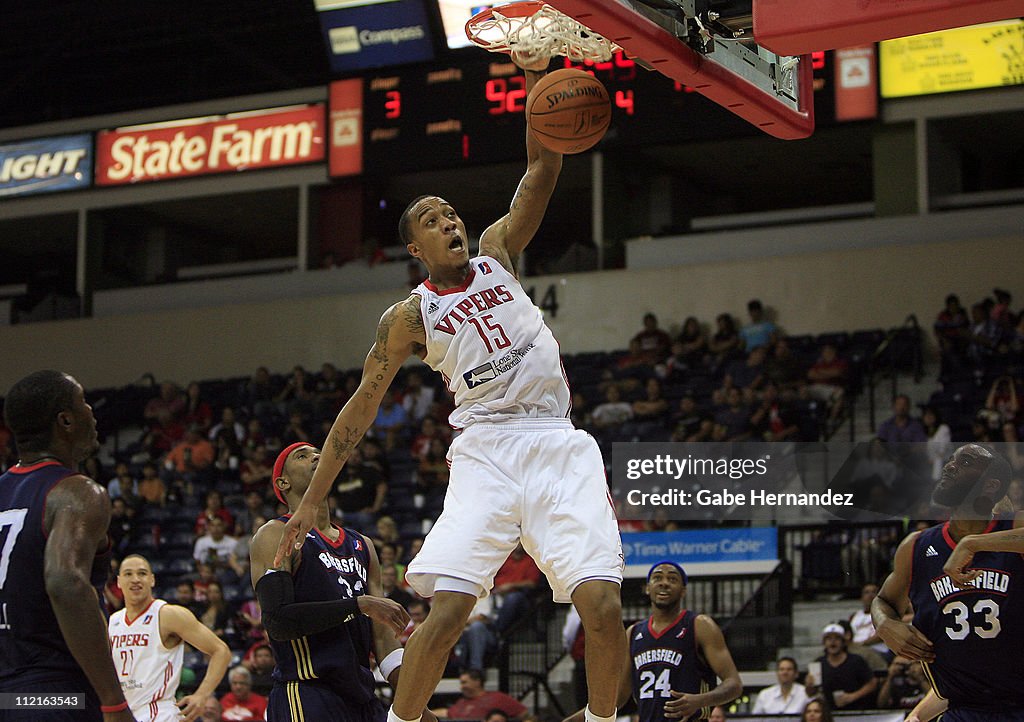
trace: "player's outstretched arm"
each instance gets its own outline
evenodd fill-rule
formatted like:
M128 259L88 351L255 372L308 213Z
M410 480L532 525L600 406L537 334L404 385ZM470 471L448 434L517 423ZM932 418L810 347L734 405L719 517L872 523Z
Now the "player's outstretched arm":
M177 705L185 722L192 722L198 718L202 712L205 702L214 692L227 672L231 659L231 652L226 643L200 622L191 611L178 605L168 604L161 608L159 620L161 635L165 638L171 634L210 657L203 680L194 692L178 701Z
M621 670L616 702L616 708L619 709L623 707L633 694L632 685L632 661L629 654L629 641L636 625L634 624L627 627L625 633L627 643L626 648L627 652L626 657L620 666ZM564 719L563 722L585 722L585 709L581 709Z
M920 702L912 709L905 722L928 722L946 711L948 707L948 701L939 697L932 688Z
M972 582L981 574L981 570L969 568L976 553L983 552L1006 552L1024 554L1024 512L1017 512L1012 529L984 534L967 535L960 540L944 566L943 570L957 586L962 587Z
M418 296L414 295L388 308L379 322L375 341L366 358L359 387L339 413L328 435L315 472L301 502L289 521L272 566L277 568L292 548L300 548L306 533L313 527L316 507L326 499L332 484L358 442L373 423L383 397L402 364L411 355L420 353L426 342Z
M508 213L485 230L480 239L480 254L493 257L512 273L516 274L516 264L520 255L533 238L540 225L560 174L562 163L562 155L546 149L536 140L531 132L526 130L527 169L516 190ZM526 58L513 54L512 58L521 67L525 69L527 93L531 90L539 78L543 76L549 62L548 58L540 59Z
M886 579L871 606L872 619L877 633L882 640L894 653L915 661L933 661L935 657L932 643L918 629L902 621L902 615L910 609L910 602L908 594L912 567L912 556L915 542L920 532L914 532L906 537L900 544L894 557L893 570Z
M708 664L721 681L713 690L702 694L685 694L672 690L670 700L665 703L665 717L669 719L687 719L702 708L726 704L739 697L742 692L742 681L727 646L721 630L711 617L701 614L695 619L694 628L700 650Z
M106 543L110 514L110 502L105 490L85 476L73 475L59 482L49 495L46 502L45 527L48 533L44 555L44 572L45 587L63 637L73 657L82 669L98 696L102 706L113 707L124 703L124 696L111 657L107 637L107 625L100 610L96 592L90 583L90 573L97 550ZM131 712L125 711L107 715L107 719L134 720Z

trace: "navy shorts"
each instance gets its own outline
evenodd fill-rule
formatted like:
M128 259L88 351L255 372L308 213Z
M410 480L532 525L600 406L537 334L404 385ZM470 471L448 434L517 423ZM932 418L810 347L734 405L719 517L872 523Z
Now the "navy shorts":
M46 710L36 709L0 709L0 722L38 722L44 718L47 722L102 722L103 716L99 709L101 703L85 677L70 677L65 681L57 680L35 681L18 684L9 679L6 688L0 688L1 691L26 695L84 693L85 697L85 709L50 709Z
M310 682L275 683L268 697L267 722L319 722L323 720L334 722L385 722L387 714L380 700L374 698L364 704L356 705L344 699L327 686Z
M1011 708L999 709L959 707L949 709L939 719L943 722L1024 722L1024 708Z

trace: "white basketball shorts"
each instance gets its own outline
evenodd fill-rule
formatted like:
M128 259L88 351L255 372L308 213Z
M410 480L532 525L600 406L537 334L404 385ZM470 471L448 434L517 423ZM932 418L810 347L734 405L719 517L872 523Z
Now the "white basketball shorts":
M452 470L442 513L407 570L406 579L420 596L431 597L439 575L477 583L486 597L492 587L495 574L519 540L549 581L555 602L569 602L576 587L585 580L598 579L621 583L623 567L621 542L607 486L603 461L596 440L564 419L525 419L502 423L473 423L452 443L448 456Z

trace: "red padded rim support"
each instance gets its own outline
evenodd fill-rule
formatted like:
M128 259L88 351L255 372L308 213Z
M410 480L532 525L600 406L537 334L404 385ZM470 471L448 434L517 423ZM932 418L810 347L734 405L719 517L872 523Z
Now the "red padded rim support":
M622 47L631 55L643 59L662 74L688 86L773 136L782 139L796 139L808 137L814 131L813 82L810 58L802 58L798 80L801 106L798 111L790 109L773 97L719 66L708 61L655 23L615 1L597 2L590 0L546 0L549 4Z
M869 44L882 40L1024 16L1024 0L920 0L910 3L882 0L867 2L860 0L815 0L811 2L794 2L790 0L753 0L753 21L755 40L761 45L779 54L793 55L837 48Z

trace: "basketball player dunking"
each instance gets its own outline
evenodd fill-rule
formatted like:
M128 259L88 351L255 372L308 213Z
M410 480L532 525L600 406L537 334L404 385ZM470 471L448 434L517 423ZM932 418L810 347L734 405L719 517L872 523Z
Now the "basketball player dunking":
M258 530L250 547L251 575L276 661L267 711L268 722L300 722L318 720L343 720L347 722L383 722L386 712L376 696L369 654L374 651L384 678L395 685L403 654L396 637L410 620L402 606L384 596L380 580L380 567L373 545L356 531L331 525L326 503L318 507L315 526L306 536L300 550L288 555L283 563L271 570L271 563L285 528L286 517L269 521ZM282 449L271 472L276 496L292 510L298 507L320 458L320 451L301 441Z
M960 447L947 462L933 494L934 503L951 508L950 522L907 536L896 552L893 569L871 607L878 635L894 653L923 662L937 698L947 710L943 716L944 722L1009 722L1024 720L1024 688L1016 661L1024 647L1024 515L1018 513L1015 520L991 517L995 500L1003 499L1011 477L1008 462L985 446L970 444ZM913 624L903 623L899 617L913 606ZM930 709L924 719L942 710Z
M123 558L119 568L117 582L124 595L125 607L111 615L108 624L111 655L127 700L133 713L140 722L192 722L202 713L205 702L214 692L226 673L232 653L226 644L184 607L153 598L152 592L156 581L148 560L141 555L133 554ZM175 697L180 680L186 643L210 657L203 680L194 693L176 702Z
M451 475L443 511L405 577L420 595L435 598L429 617L413 634L406 648L404 669L388 719L415 722L437 686L450 651L458 639L477 599L488 594L496 572L519 540L550 581L556 601L575 603L586 631L590 722L612 722L621 662L626 657L619 590L622 571L621 547L598 445L586 432L574 430L569 420L570 393L560 364L558 344L516 277L516 261L538 229L561 169L561 155L545 150L528 134L526 142L528 166L506 215L482 232L479 257L470 260L467 230L451 204L435 195L417 198L403 211L398 230L410 253L425 264L430 277L407 298L388 309L382 317L358 389L338 415L309 488L283 535L278 562L311 527L315 506L323 501L342 465L374 419L383 396L405 359L415 354L445 377L458 405L449 422L463 431L450 448ZM548 62L512 57L526 71L528 91Z
M709 720L713 708L735 700L742 692L742 682L719 626L709 617L683 608L687 579L681 566L671 561L661 561L652 566L648 574L647 593L651 600L651 617L627 628L626 637L629 648L618 687L617 705L621 707L632 696L637 702L639 722L665 722L669 720ZM577 712L564 722L582 722L582 712ZM716 687L716 676L722 680Z
M53 703L69 693L84 693L84 709L0 709L0 722L31 722L43 717L50 722L129 722L133 720L109 654L105 623L97 590L106 582L110 545L107 534L111 505L104 489L76 470L80 463L99 449L95 420L80 385L71 377L58 371L38 371L20 380L7 393L4 410L5 421L15 437L20 461L0 477L0 692L48 699Z

